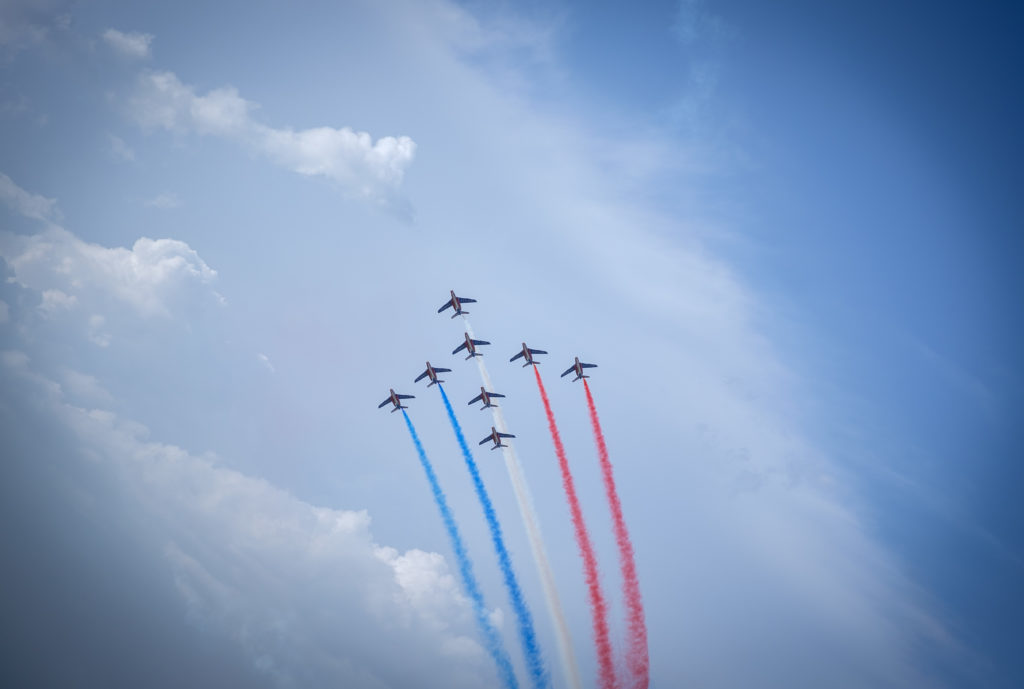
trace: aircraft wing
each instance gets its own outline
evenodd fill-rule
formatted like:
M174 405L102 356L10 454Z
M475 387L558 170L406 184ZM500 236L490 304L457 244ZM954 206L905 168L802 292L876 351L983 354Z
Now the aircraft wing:
M478 445L482 445L492 440L492 437L489 433L489 435L479 442Z
M451 372L451 369L436 367L434 369L435 373L440 373Z
M566 371L561 374L560 377L563 377L567 375L575 369L575 365L569 367Z
M470 405L474 404L474 403L482 400L483 395L481 394L472 399L467 403Z
M531 349L529 349L530 353L533 354L547 354L547 352L543 350Z
M462 350L467 348L467 345L465 341L456 348L452 351L453 355L457 353Z
M458 297L459 301L465 303L476 303L476 299L468 298Z
M583 368L594 368L598 366L594 364L582 363L579 365Z
M442 307L438 309L438 313L440 313L452 306L452 305L451 301L447 301Z
M516 437L512 434L504 433L499 432L498 435L501 438L512 438Z
M487 345L491 344L490 342L481 340L477 340L473 339L472 342L475 345Z
M396 396L400 399L410 399L415 397L416 396L410 395L400 394L396 394Z
M523 352L519 351L518 353L511 358L510 357L510 362L524 356Z
M425 370L425 371L415 378L414 382L418 382L424 378L428 375L429 371Z
M495 397L502 398L507 397L503 394L495 393L488 393L490 397Z
M386 399L383 402L378 405L378 408L381 408L391 402L391 398L390 397Z

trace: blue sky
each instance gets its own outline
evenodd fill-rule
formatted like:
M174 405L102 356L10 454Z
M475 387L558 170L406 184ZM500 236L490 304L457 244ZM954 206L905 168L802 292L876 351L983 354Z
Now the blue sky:
M612 3L336 3L145 7L129 3L6 2L0 10L0 214L3 485L4 637L13 656L4 679L24 685L150 686L174 669L174 686L479 686L494 679L457 580L444 532L401 421L375 408L389 387L418 395L410 411L445 487L522 680L526 673L486 530L438 399L411 381L427 360L453 369L448 387L470 439L486 434L490 421L463 403L479 390L473 366L449 355L463 331L435 312L450 288L478 299L472 319L499 391L536 504L585 681L596 675L582 575L543 415L528 372L505 363L523 340L552 352L543 368L602 565L616 639L624 631L613 541L580 389L554 378L576 356L599 363L593 382L635 547L649 625L652 686L1018 686L1024 679L1018 654L1024 560L1019 502L1021 275L1019 54L1011 10L954 6L720 2L648 3L628 9ZM561 681L555 644L506 473L482 448L478 456L555 679Z

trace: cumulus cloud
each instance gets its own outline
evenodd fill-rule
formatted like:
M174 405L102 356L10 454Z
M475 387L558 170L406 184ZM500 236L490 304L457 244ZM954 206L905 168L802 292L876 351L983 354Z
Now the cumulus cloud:
M350 195L381 202L391 202L414 155L416 146L412 138L385 136L374 141L370 134L348 128L318 127L300 130L289 128L273 128L256 121L251 115L257 105L241 97L236 89L229 87L218 88L201 95L171 72L149 72L142 76L130 105L135 119L144 127L193 132L231 139L289 169L303 175L324 177L336 183Z
M59 213L56 206L56 200L28 192L13 182L10 177L0 172L0 201L16 212L26 217L46 222L56 222L59 218Z
M150 48L154 35L136 32L122 32L110 27L102 35L103 40L114 50L122 56L134 59L144 59L150 57Z
M77 302L77 297L68 294L58 289L47 289L42 291L42 300L38 310L45 315L52 317L58 312L64 310L69 310L75 306Z
M71 308L81 301L96 305L111 301L129 307L138 315L145 317L168 316L176 296L188 288L209 286L217 275L188 244L179 240L139 238L130 249L119 247L109 248L83 241L62 227L51 226L38 234L28 235L0 232L0 254L13 274L9 280L42 294L43 310L52 313L58 308Z
M260 479L221 466L215 457L195 455L179 447L147 440L148 429L108 411L77 406L66 401L63 387L33 370L31 358L19 351L0 353L0 376L30 386L45 400L41 411L75 435L76 453L89 458L117 480L122 499L137 523L145 525L145 540L163 543L163 558L193 626L228 637L250 656L254 666L280 686L421 687L481 687L495 683L494 668L475 638L471 609L442 555L414 549L402 552L374 541L369 514L312 505ZM96 380L78 375L68 381L96 395Z

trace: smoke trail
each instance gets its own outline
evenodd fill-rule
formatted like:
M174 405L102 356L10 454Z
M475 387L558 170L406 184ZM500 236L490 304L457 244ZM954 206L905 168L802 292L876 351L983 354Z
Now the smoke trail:
M501 449L504 459L540 579L547 606L555 631L555 636L567 685L571 689L582 689L582 684L569 630L557 591L553 574L547 555L538 519L523 472L511 440L505 440L508 446ZM498 432L507 433L508 427L501 408L495 405L491 407L492 417ZM485 389L490 391L494 389L482 355L475 358ZM471 339L476 339L467 317L464 315L465 328Z
M629 634L627 656L627 665L633 678L633 686L637 689L647 689L649 682L649 662L645 616L637 576L632 545L625 523L603 434L590 388L584 378L584 384L594 436L598 451L604 485L612 515L615 535L618 547L627 613Z
M469 558L447 501L409 416L403 408L402 413L430 485L434 498L451 541L465 589L470 598L477 623L484 637L486 649L495 661L503 686L507 689L519 689L510 659L496 630L488 618L481 593Z
M535 688L540 689L549 687L549 679L536 640L531 615L522 594L508 553L503 540L502 531L490 499L450 402L442 385L437 385L468 469L470 473L490 530L492 542L498 557L499 563L510 598L517 617L519 633L526 657L528 670Z
M562 476L563 484L569 504L576 538L584 563L585 577L589 594L593 625L593 632L597 649L600 681L602 689L613 689L618 686L612 655L607 622L607 607L600 584L596 558L585 524L565 452L545 388L538 369L534 366L536 380L543 403Z

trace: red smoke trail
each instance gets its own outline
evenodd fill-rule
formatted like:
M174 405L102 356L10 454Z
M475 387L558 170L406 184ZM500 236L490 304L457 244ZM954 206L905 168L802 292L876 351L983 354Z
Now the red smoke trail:
M593 632L597 649L600 683L601 689L617 689L618 685L614 667L607 623L607 607L600 584L596 559L577 496L565 452L545 388L538 370L534 365L534 370L538 387L543 403L561 472L564 487L569 504L576 538L584 564L585 577L588 589L593 622Z
M632 545L624 519L603 434L590 388L584 378L584 385L606 493L612 515L615 535L619 551L620 566L623 579L623 590L627 611L629 634L627 656L627 665L633 679L633 687L637 689L647 689L649 682L649 662L645 616L637 576Z

